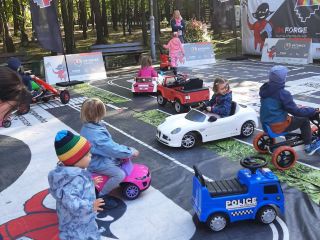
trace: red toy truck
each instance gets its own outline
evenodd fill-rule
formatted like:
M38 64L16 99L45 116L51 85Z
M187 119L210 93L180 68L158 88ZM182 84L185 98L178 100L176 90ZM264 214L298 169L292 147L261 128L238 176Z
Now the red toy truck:
M157 88L157 101L159 105L164 106L168 101L173 103L176 112L179 113L187 111L190 106L195 106L200 102L209 100L209 89L203 87L203 80L197 78L191 79L187 79L186 76L180 75L175 76L165 76L162 84L159 84Z

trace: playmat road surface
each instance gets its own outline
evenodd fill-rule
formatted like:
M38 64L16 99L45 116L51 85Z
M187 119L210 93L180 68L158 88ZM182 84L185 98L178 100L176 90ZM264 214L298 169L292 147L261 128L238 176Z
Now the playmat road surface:
M0 202L0 234L6 239L49 239L57 234L57 221L55 213L55 202L48 192L47 174L57 164L53 143L55 133L62 129L68 129L76 132L80 130L79 112L81 104L85 98L94 95L104 98L107 103L108 116L105 120L115 141L138 149L141 154L135 161L147 165L150 169L152 176L152 186L135 201L125 201L118 190L113 192L120 206L112 211L104 211L97 216L97 221L104 239L137 239L142 237L149 239L262 239L320 239L320 211L318 198L304 186L312 186L314 191L319 194L319 162L316 157L309 159L300 158L300 162L309 166L299 164L297 168L305 171L301 176L295 175L296 181L291 180L294 174L278 173L281 179L286 201L286 213L269 226L260 225L252 221L240 222L231 224L221 233L212 233L196 219L191 204L192 178L193 177L192 166L197 165L204 175L212 180L229 179L234 177L240 168L239 160L248 153L252 153L251 139L238 141L230 139L202 145L189 150L166 147L155 140L156 120L167 116L163 112L174 115L173 108L169 105L159 108L154 96L145 95L133 97L130 91L131 84L135 71L124 72L111 75L107 80L92 82L88 89L74 89L70 103L65 106L56 101L33 106L29 114L14 119L11 127L7 129L0 128L0 179L1 183ZM267 78L267 73L272 65L250 61L234 62L221 61L214 65L185 71L204 80L208 85L215 75L222 75L230 80L235 100L249 104L257 109L259 102L257 89ZM310 66L304 67L289 66L290 70L288 80L296 99L303 105L313 106L317 105L317 88L318 68Z

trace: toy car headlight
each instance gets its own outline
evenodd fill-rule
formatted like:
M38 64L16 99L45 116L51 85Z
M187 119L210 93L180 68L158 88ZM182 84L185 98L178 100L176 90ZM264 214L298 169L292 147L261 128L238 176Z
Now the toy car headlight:
M181 130L181 128L177 128L173 130L172 129L171 134L176 134L180 132Z

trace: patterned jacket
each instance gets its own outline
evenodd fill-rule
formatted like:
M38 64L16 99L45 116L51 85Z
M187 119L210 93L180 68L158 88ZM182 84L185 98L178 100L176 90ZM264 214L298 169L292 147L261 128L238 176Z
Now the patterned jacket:
M96 198L95 193L94 184L91 178L91 174L86 170L77 167L61 166L57 166L54 170L50 171L48 178L50 189L49 188L51 194L56 200L56 206L59 222L59 238L62 240L73 240L86 239L95 240L100 239L100 235L97 224L95 220L96 214L93 209L93 205Z

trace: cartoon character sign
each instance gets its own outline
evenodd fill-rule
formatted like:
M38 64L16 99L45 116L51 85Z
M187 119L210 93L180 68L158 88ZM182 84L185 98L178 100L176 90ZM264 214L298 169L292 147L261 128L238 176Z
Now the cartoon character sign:
M56 210L45 207L43 203L49 193L48 188L36 194L24 203L24 207L25 215L0 225L0 240L22 239L27 239L40 240L44 239L59 240L58 220ZM110 238L119 239L110 231L110 224L116 221L123 216L127 208L126 204L120 199L114 198L120 206L115 209L105 210L99 213L97 217L97 221L101 235Z
M267 49L268 56L270 60L274 60L273 59L276 55L276 46L273 46L269 49Z
M249 16L247 16L247 22L249 29L254 31L254 46L257 51L258 44L260 47L260 52L262 51L265 39L267 38L271 38L272 36L272 26L271 22L266 19L273 13L269 8L269 4L267 3L261 3L263 4L259 5L255 13L252 14L253 17L258 20L255 23L251 24L249 20Z

